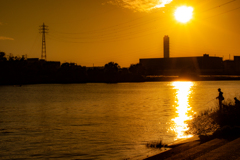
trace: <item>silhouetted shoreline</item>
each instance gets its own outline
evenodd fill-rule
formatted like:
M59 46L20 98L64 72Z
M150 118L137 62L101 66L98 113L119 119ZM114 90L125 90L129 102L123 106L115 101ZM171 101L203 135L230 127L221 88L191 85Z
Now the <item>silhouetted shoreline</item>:
M223 150L215 151L222 146L230 144L231 142L235 143L239 143L240 139L240 122L239 118L240 110L240 105L239 101L235 101L235 105L231 102L225 102L222 109L217 108L217 109L206 110L199 114L194 116L193 119L188 121L188 125L189 129L187 132L189 134L195 135L194 138L190 138L188 142L180 143L176 145L171 145L166 147L171 148L171 149L156 155L146 158L146 160L165 159L170 158L175 159L179 159L179 156L181 156L181 159L195 159L200 157L206 154L207 159L215 159L208 156L210 155L219 154L218 151L222 152ZM229 149L229 150L223 152L225 155L229 154L231 155L235 153ZM229 146L235 150L239 150L239 146L233 145ZM209 153L212 149L214 152ZM190 151L186 154L188 149ZM163 145L159 147L165 147ZM227 149L229 147L224 147ZM198 137L198 139L195 138Z
M13 85L36 84L46 84L63 83L61 84L70 83L112 83L135 82L142 82L165 81L208 81L231 80L240 80L240 74L229 73L224 70L221 72L207 73L209 74L201 75L204 73L194 72L189 72L189 70L178 70L161 73L157 69L153 69L145 68L141 63L135 64L131 64L129 68L122 68L117 64L119 63L111 62L108 63L103 66L97 67L87 67L75 64L75 63L61 63L57 61L47 61L42 59L34 58L26 58L25 56L19 57L15 57L11 55L6 58L5 52L0 52L0 85Z
M53 77L47 78L43 76L39 76L34 78L30 78L25 80L24 78L18 79L5 79L4 81L0 80L0 85L17 85L22 86L20 85L37 84L62 84L81 83L125 83L144 82L152 82L171 81L236 81L240 80L240 76L212 76L206 77L190 78L176 77L168 76L150 77L146 77L139 75L140 76L128 75L128 77L112 78L108 79L107 77L104 77L96 79L83 79L79 80L73 79L65 80L67 79L56 79Z

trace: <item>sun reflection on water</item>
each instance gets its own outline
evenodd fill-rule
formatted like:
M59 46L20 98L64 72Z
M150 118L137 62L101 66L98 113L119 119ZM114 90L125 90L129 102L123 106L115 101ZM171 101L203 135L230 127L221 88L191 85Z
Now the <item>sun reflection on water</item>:
M184 132L188 130L188 127L185 121L188 120L192 119L192 116L188 114L192 112L193 112L191 107L189 104L189 97L191 93L191 89L194 84L193 82L173 82L172 85L176 91L176 99L175 104L177 112L176 110L177 117L171 120L174 122L172 127L171 128L176 134L176 139L185 138L189 138L193 136L191 135L186 135Z

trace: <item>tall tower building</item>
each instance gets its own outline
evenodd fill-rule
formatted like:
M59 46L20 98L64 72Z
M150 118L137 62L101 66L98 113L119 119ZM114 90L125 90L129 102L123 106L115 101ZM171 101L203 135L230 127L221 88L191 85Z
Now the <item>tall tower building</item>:
M165 35L163 39L164 41L164 58L169 58L169 38L166 34L166 37Z

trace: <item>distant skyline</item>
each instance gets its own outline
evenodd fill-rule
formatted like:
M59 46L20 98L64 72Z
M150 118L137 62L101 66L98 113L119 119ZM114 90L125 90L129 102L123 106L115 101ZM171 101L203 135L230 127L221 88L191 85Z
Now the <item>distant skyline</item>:
M140 58L163 58L163 36L168 35L170 39L170 57L181 57L200 56L207 54L214 56L223 57L223 59L233 59L233 56L240 56L240 24L239 20L240 16L240 1L236 0L166 0L164 6L161 0L155 0L149 1L141 0L131 0L127 1L119 0L0 0L1 7L0 14L0 51L5 52L8 56L10 52L15 56L19 56L27 54L28 58L41 58L41 53L42 37L39 31L39 26L44 23L48 26L49 30L46 36L47 61L73 62L83 66L102 66L111 61L118 63L122 67L128 67L132 64L138 63ZM185 24L178 22L174 19L174 10L178 7L184 5L194 7L194 12L193 19Z

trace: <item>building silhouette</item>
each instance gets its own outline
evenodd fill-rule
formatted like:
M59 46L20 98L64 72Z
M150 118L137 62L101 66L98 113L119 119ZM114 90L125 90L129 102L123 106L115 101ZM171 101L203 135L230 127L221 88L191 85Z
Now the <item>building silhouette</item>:
M166 58L159 58L145 59L141 59L139 60L141 65L146 69L148 74L157 75L172 75L193 74L221 74L223 70L223 62L221 57L211 57L207 54L202 55L204 56L198 57L186 57Z
M165 35L163 39L164 43L164 48L163 46L164 50L164 58L169 58L170 57L169 50L169 38L166 34L166 37Z
M164 58L156 58L144 59L140 59L139 62L146 70L147 75L174 75L178 76L185 75L200 75L223 74L224 72L224 68L228 65L224 66L223 59L220 57L214 57L207 55L209 54L204 54L203 56L189 57L178 57L170 58L169 47L169 38L168 36L164 36L163 41L164 54ZM237 64L233 66L237 68ZM236 56L236 60L237 58L240 62L240 57L239 60Z
M226 60L223 62L224 66L224 73L232 75L230 74L240 74L240 56L234 56L234 59L232 60Z

